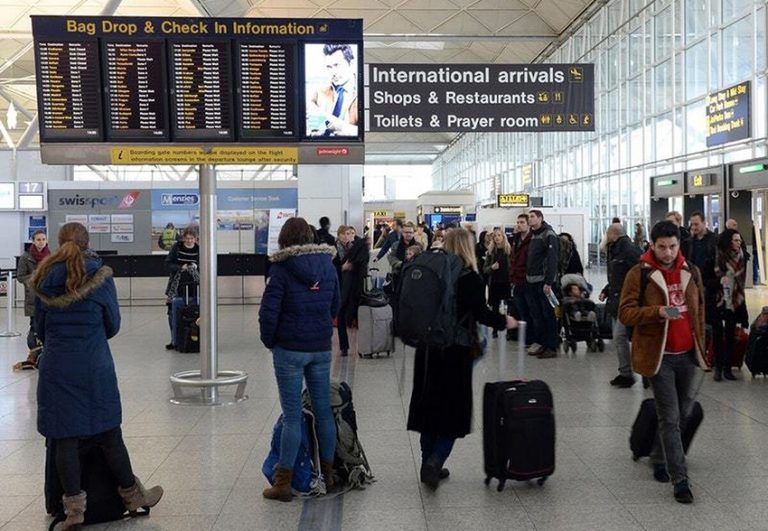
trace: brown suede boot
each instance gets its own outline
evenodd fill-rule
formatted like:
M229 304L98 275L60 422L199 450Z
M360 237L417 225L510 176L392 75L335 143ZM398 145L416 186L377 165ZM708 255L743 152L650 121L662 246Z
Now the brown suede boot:
M277 500L285 502L290 502L293 496L291 484L293 473L291 469L286 469L278 466L275 473L273 485L263 491L263 496L268 499Z
M134 485L125 489L118 486L118 492L122 499L125 506L129 513L133 514L141 508L148 508L153 507L159 502L162 497L164 492L162 486L155 486L150 489L146 489L138 478L134 476L135 481Z
M333 463L323 462L321 460L321 470L325 483L327 492L335 485L334 476Z
M74 496L63 496L64 511L66 516L62 529L66 531L80 531L83 523L84 523L84 515L86 508L86 492L82 491L80 493Z

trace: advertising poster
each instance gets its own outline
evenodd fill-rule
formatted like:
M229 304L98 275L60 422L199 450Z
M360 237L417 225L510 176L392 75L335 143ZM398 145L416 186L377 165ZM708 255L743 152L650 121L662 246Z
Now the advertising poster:
M358 73L359 69L358 46L354 44L336 43L306 43L304 47L305 53L306 106L307 112L305 127L306 137L325 137L358 138Z
M279 249L278 238L281 230L286 221L291 218L295 217L296 213L296 209L271 209L269 215L269 222L267 254L271 254L275 252ZM259 251L257 241L257 254Z

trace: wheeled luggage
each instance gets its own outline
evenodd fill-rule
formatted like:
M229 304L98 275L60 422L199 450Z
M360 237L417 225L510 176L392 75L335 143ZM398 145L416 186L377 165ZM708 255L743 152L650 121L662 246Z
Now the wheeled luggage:
M383 306L375 306L361 305L358 309L358 354L360 357L378 355L385 352L389 356L394 349L394 342L392 328L392 324L393 316L392 307L387 304Z
M542 485L555 470L555 426L552 394L547 384L539 380L515 380L485 383L483 399L483 439L484 463L486 478L485 482L488 486L492 478L497 478L499 482L497 490L502 491L508 479L522 481L538 478L538 484ZM518 331L518 363L521 368L525 355L525 323L521 321Z
M87 494L87 506L84 516L86 525L120 520L129 516L128 512L118 492L118 483L116 478L109 468L101 448L96 445L94 436L80 440L81 487ZM44 492L46 511L55 518L50 525L49 530L55 529L56 525L66 519L62 498L64 491L60 481L56 465L56 439L46 438L46 455ZM149 515L149 507L136 512L135 516Z
M195 353L200 351L199 342L199 328L197 325L197 321L200 316L199 297L196 301L190 302L189 291L189 284L185 288L185 298L178 297L173 299L172 306L172 318L175 325L174 332L174 344L177 351L184 353Z
M648 398L642 402L639 412L633 424L630 439L630 447L634 460L650 455L657 437L658 427L658 420L654 398ZM681 437L684 451L687 454L695 434L703 420L703 410L700 403L695 401L682 430Z

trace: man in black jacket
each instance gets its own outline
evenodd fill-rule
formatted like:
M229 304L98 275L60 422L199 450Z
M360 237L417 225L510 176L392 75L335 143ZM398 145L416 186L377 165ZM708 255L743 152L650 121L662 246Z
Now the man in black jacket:
M540 210L530 210L529 215L529 224L532 234L526 265L526 297L531 316L532 344L528 351L529 355L536 355L540 358L553 358L557 356L558 340L557 320L555 315L553 305L548 301L556 282L559 262L559 238L550 225L546 223Z
M330 221L328 217L324 216L319 219L319 225L320 227L317 231L317 244L326 244L332 247L335 247L335 238L331 235L329 231L330 227Z
M612 342L616 349L619 365L618 370L620 374L610 381L610 385L622 388L629 388L636 382L632 371L630 353L630 340L628 336L627 327L618 320L618 311L622 288L628 271L637 264L642 253L641 249L635 245L626 233L621 223L615 223L609 226L606 237L608 242L607 253L607 267L608 283L599 295L601 301L606 300L605 312L612 320Z

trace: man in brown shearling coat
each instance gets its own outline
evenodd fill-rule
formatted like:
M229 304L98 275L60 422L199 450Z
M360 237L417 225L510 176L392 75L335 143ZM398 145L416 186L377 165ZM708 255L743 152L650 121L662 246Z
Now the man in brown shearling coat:
M618 318L626 325L634 327L632 338L632 366L634 371L650 379L657 410L661 448L655 447L651 457L654 467L654 477L661 482L673 481L674 497L679 503L690 503L694 500L689 485L681 435L681 422L691 410L695 393L693 382L699 367L704 369L704 290L698 268L688 263L680 252L680 235L678 227L669 221L656 223L651 233L652 246L628 273L622 291Z

